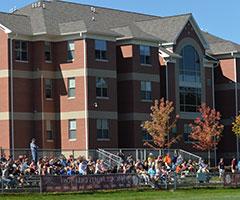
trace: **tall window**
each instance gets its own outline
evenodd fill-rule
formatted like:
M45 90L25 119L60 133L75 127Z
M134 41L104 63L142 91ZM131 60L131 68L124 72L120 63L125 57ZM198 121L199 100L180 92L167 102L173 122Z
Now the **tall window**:
M18 40L16 41L15 42L15 46L16 60L21 61L28 61L28 43L26 41L22 41Z
M48 99L52 99L53 97L53 80L51 79L46 79L45 82L45 97Z
M97 122L97 139L109 139L109 127L108 120L106 119L98 119Z
M51 62L52 60L51 45L51 43L49 42L45 42L44 50L45 52L45 61L47 62Z
M141 81L141 99L144 100L152 100L152 91L151 82L149 81Z
M140 48L140 63L143 64L151 64L150 57L151 53L150 52L150 48L149 46L145 46L141 45Z
M95 40L95 59L102 60L107 60L107 42L104 40Z
M46 123L47 138L47 140L53 140L54 139L53 135L53 131L51 121L49 120L47 120Z
M76 84L75 83L75 78L68 78L68 97L75 97Z
M99 78L96 78L96 96L99 97L107 97L108 93L107 95L108 86L107 83L105 79L101 78L97 77Z
M185 112L197 112L198 107L201 103L201 77L200 60L199 56L197 52L194 48L193 46L188 45L183 48L181 52L182 60L181 58L179 69L179 77L180 105L180 111Z
M73 140L76 139L77 125L77 123L75 119L71 119L70 121L69 119L69 135L68 133L69 137L69 140Z
M74 41L68 41L67 48L67 60L70 61L74 60L75 52L75 46Z

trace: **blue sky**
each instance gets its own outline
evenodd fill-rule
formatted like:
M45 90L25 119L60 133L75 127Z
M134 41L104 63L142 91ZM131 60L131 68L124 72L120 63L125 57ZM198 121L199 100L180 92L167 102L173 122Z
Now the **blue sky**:
M202 29L209 32L229 40L231 40L240 44L240 10L239 12L240 4L240 0L177 0L69 0L75 2L119 9L150 14L162 16L166 16L179 14L186 13L193 13L193 15L200 27ZM9 0L5 1L1 0L1 6L0 11L8 12L12 8L15 6L19 8L25 5L33 2L35 0Z

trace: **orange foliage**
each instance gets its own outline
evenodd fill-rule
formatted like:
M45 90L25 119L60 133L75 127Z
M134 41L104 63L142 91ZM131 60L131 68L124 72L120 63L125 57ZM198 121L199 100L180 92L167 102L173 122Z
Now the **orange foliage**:
M204 151L213 149L219 143L224 126L220 123L221 116L219 111L218 113L215 109L212 109L205 104L202 104L200 108L199 109L201 116L195 119L194 124L192 124L188 125L192 128L192 130L189 136L195 143L193 144L194 148Z
M170 134L172 129L176 126L177 118L178 120L179 116L173 116L172 112L174 111L173 102L169 101L165 101L163 97L160 101L156 100L155 100L154 104L151 108L150 120L143 123L142 126L147 132L149 134L152 136L152 142L145 142L144 145L146 145L152 148L157 149L169 147L179 139L179 136L175 137Z

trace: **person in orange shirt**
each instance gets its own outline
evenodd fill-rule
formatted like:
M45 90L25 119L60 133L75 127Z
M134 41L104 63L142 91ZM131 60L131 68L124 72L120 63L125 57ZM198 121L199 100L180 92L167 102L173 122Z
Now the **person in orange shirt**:
M170 166L172 161L169 153L164 157L164 162L169 166Z

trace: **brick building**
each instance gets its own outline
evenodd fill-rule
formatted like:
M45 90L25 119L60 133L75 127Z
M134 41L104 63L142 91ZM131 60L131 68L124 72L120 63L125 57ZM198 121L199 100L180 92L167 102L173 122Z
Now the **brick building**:
M38 1L26 6L11 13L0 13L0 146L4 148L21 148L28 147L31 138L35 137L40 147L46 149L56 148L69 149L88 149L100 147L116 148L121 147L142 147L144 140L151 139L141 130L140 123L148 118L150 109L154 99L164 97L173 101L180 119L175 132L183 134L182 141L176 146L190 150L193 146L188 139L189 129L188 125L198 114L195 109L204 102L222 112L225 129L224 136L218 150L220 152L235 152L236 140L231 131L231 120L238 113L239 101L239 94L240 46L200 30L192 15L188 14L166 17L162 17L91 6L55 0L56 1Z

